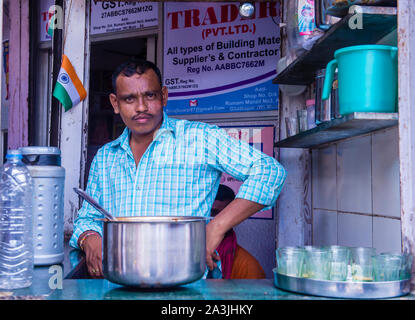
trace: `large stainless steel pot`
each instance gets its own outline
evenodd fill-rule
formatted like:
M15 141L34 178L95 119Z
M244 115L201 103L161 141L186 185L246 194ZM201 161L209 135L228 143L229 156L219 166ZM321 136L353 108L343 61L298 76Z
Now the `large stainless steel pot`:
M123 285L148 288L177 286L195 281L202 277L206 269L206 217L118 217L116 221L103 220L103 270L105 278L112 282Z

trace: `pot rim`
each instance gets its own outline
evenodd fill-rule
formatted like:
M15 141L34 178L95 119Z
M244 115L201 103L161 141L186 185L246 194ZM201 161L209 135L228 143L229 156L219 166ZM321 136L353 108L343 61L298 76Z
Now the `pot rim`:
M209 220L214 218L211 217L187 216L133 216L129 217L114 217L117 220L111 221L106 218L98 218L93 220L100 221L106 223L176 223L191 222L204 221Z

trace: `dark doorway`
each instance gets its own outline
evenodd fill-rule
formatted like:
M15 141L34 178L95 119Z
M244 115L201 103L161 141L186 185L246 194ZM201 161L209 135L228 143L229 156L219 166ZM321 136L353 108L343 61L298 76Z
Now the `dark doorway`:
M90 71L89 106L88 131L88 148L85 175L85 183L89 174L90 165L97 151L105 144L115 139L121 134L125 127L119 115L115 115L109 99L109 95L112 90L111 78L113 72L118 65L132 58L146 59L147 53L147 38L125 38L92 43L91 48Z

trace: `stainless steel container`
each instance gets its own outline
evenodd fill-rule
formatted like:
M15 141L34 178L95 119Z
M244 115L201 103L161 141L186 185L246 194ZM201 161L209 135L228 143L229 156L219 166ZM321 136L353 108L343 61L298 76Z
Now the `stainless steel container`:
M103 270L105 278L112 282L123 285L149 288L172 287L196 281L202 277L206 269L206 219L201 217L156 217L117 217L117 221L103 220Z
M53 147L24 147L20 149L23 156L23 162L27 165L34 182L33 223L34 249L34 265L49 265L62 263L64 259L64 190L65 170L61 165L60 149Z
M331 6L332 8L333 0L315 0L314 5L315 3L315 19L316 27L322 30L328 30L331 26L341 20L337 17L332 16L328 12L328 10Z

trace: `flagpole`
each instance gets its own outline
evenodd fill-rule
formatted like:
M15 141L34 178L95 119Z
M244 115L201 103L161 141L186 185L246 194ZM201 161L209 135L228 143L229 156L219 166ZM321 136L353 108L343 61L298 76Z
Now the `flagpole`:
M53 88L50 92L51 96L51 121L50 146L60 147L61 114L61 106L59 101L53 98ZM52 41L53 63L52 69L53 79L52 85L56 83L61 66L63 53L63 30L57 29L53 29ZM55 5L59 6L63 8L64 0L55 0Z

